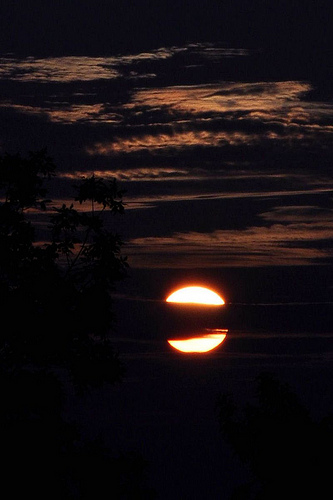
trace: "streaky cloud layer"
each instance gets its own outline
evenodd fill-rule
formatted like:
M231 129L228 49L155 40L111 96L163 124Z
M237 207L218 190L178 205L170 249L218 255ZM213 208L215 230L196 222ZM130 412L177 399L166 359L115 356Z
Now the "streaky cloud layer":
M193 266L195 262L200 262L202 267L241 266L239 267L290 265L310 265L322 260L329 260L333 258L332 238L333 230L333 219L332 212L328 212L327 219L309 222L305 221L285 224L274 224L268 227L250 227L244 230L216 230L210 233L189 232L185 233L177 233L167 237L156 237L138 238L131 240L128 244L128 250L134 266L145 267L145 263L150 262L151 267L171 267L180 268Z
M56 187L51 196L58 204L70 199L70 187L79 178L94 175L107 179L116 178L124 188L127 217L125 232L126 251L133 267L186 267L300 265L326 264L332 261L332 210L333 102L329 90L317 88L319 83L289 75L284 79L273 79L261 72L258 77L254 64L260 57L260 53L240 47L231 48L209 43L189 43L182 46L160 47L139 52L105 56L17 57L13 54L0 57L0 80L1 84L0 113L4 125L0 130L0 151L30 149L37 143L49 144L61 164ZM46 224L41 216L39 226L43 231L41 238L46 240Z

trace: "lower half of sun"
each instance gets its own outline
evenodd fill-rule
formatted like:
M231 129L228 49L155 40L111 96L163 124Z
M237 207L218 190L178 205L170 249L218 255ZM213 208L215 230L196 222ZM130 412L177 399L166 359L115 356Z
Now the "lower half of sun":
M186 353L205 353L211 351L216 348L225 340L226 336L228 330L222 330L216 329L214 333L207 334L199 336L181 339L168 340L168 343L175 349L181 352Z

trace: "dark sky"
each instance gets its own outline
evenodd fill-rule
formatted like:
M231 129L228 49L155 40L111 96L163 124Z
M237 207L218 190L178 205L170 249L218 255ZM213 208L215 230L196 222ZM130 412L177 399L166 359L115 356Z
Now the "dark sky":
M100 54L141 50L147 48L169 45L179 45L189 41L221 41L232 45L261 46L269 46L280 51L299 52L303 50L332 49L331 33L332 15L329 0L320 0L307 2L280 0L268 2L261 0L209 0L201 1L181 0L177 2L142 0L123 1L101 0L94 2L87 0L57 1L47 4L41 0L33 0L28 3L16 0L4 0L1 4L1 44L4 51L12 51L27 54Z
M222 492L230 492L238 465L218 437L213 403L219 391L233 391L242 399L252 387L253 376L262 370L273 370L297 388L311 408L321 414L332 407L331 379L333 216L332 181L333 133L332 68L333 54L331 1L236 1L165 1L28 1L2 0L0 7L0 154L47 148L59 170L51 195L55 203L70 200L72 184L81 176L93 173L107 178L116 177L126 192L124 217L110 221L123 236L130 265L130 278L121 285L117 302L117 346L130 368L127 380L114 392L94 395L94 409L87 403L86 427L93 429L93 421L118 447L137 448L151 462L153 482L160 490L162 499L188 500L200 490L200 499L220 500ZM182 320L165 308L164 299L174 288L191 282L207 284L220 292L228 302L213 327L230 329L222 348L206 358L184 359L170 352L166 343L171 325L182 330ZM40 239L46 237L46 222L37 218ZM204 482L210 483L210 497L205 496Z

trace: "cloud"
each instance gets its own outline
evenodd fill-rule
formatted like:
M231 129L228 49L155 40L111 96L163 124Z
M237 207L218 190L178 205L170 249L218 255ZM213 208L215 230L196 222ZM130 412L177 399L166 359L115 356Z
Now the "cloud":
M67 102L61 103L57 102L53 104L49 103L44 106L34 106L15 104L6 102L8 103L0 103L0 107L10 108L15 112L38 116L54 123L65 124L74 124L85 123L94 124L98 123L109 124L116 124L121 122L122 118L116 111L109 109L107 105L101 103L91 104L70 104Z
M188 180L188 176L190 175L191 179L197 179L199 180L204 179L204 172L198 172L192 176L190 169L166 167L144 168L140 168L117 169L111 170L77 171L61 174L62 178L76 179L83 176L87 176L96 175L97 177L108 178L114 178L120 181L138 182L163 182L166 180Z
M127 107L134 108L138 106L161 107L165 105L175 110L190 112L191 116L206 113L226 113L232 111L251 111L256 110L264 112L281 110L281 108L293 109L296 104L299 108L299 99L312 88L309 83L294 81L286 81L284 82L257 82L253 83L241 82L223 82L214 84L174 86L157 88L142 89L134 92L131 102Z
M195 84L186 76L188 66L197 68L206 64L219 65L223 58L244 58L251 54L247 50L218 47L210 44L197 43L182 46L162 47L146 52L105 57L79 56L51 57L42 58L30 57L23 58L7 57L0 58L0 79L5 82L35 83L40 93L11 94L10 89L0 103L1 107L21 114L32 115L59 125L78 124L85 126L87 131L92 127L100 126L99 133L91 135L84 149L85 154L91 157L149 156L213 154L216 150L223 150L224 155L244 157L252 151L260 157L270 151L272 157L281 152L304 148L323 148L331 142L333 132L332 105L328 102L319 102L308 99L309 94L313 89L310 83L303 81L263 81L251 82L217 81L213 83ZM180 71L186 84L170 84L170 77Z
M0 78L4 92L0 101L1 114L6 116L0 138L2 143L18 144L20 148L45 140L60 157L60 173L55 198L65 199L72 179L93 174L106 178L117 178L128 190L125 200L129 216L126 252L133 267L259 266L321 263L331 259L332 209L327 207L332 184L331 168L333 123L333 107L330 101L321 100L310 82L296 80L276 81L254 80L243 75L244 81L226 81L223 63L236 65L250 55L245 49L227 49L207 44L189 44L181 47L163 47L145 52L107 57L80 56L29 58L4 57L0 59ZM205 73L208 67L214 76Z
M181 151L185 149L197 147L205 148L209 147L220 148L227 146L235 148L245 146L267 148L272 144L280 148L286 148L313 145L314 141L322 144L332 139L333 130L332 105L305 100L304 97L312 88L310 84L296 81L258 83L237 82L225 82L203 85L189 85L152 88L144 88L133 92L130 101L122 106L124 121L119 129L115 128L113 140L97 142L86 148L87 154L107 156L111 155L147 152L151 154L172 150Z
M271 211L260 214L263 219L267 221L278 221L286 223L311 223L326 222L331 223L333 220L333 209L311 205L297 206L290 205L290 206L275 207Z
M23 58L10 57L0 57L0 79L6 79L12 81L47 83L59 83L82 82L123 78L133 79L140 78L156 78L156 73L146 71L147 63L152 64L178 57L182 54L186 54L190 51L203 59L220 59L226 57L236 57L249 55L249 51L245 49L238 49L218 48L209 44L195 43L182 46L162 47L152 50L135 54L122 54L110 56L84 56L38 57L31 56Z
M324 223L320 222L281 224L274 224L268 227L250 227L244 230L216 230L210 233L189 232L175 233L170 236L135 238L128 242L126 249L133 267L168 267L172 268L237 266L254 267L284 265L306 265L323 262L333 258L333 219Z
M52 82L61 83L65 83L77 81L88 81L104 79L114 79L120 76L119 72L115 67L115 58L110 58L75 56L65 56L63 57L54 57L42 58L28 57L23 59L4 57L0 58L0 78L14 81L48 83Z
M32 56L24 58L6 57L0 57L0 79L5 79L13 81L45 83L61 83L86 82L100 80L111 80L123 77L131 78L138 77L143 77L147 78L157 76L155 75L134 71L134 69L138 70L143 63L150 61L166 60L178 52L186 48L160 48L154 51L130 55L124 55L105 57L69 56L37 58ZM125 68L133 67L132 73Z
M259 141L258 137L252 137L245 133L239 132L219 132L189 130L174 132L172 131L168 134L147 134L143 136L133 137L126 139L117 139L109 143L96 143L91 147L87 147L86 150L89 155L99 155L106 156L119 153L126 154L145 150L149 152L162 153L166 150L178 150L183 148L196 147L219 147L226 143L231 146L236 146L249 143L250 142Z
M146 196L127 196L127 203L129 206L133 203L139 203L143 206L145 203L156 206L157 203L166 203L186 201L224 200L255 199L275 199L279 197L286 197L325 194L331 192L331 188L321 187L323 188L285 190L265 191L233 191L229 192L217 191L212 190L208 192L204 193L197 188L197 190L193 189L189 192L187 191L168 194L163 192Z

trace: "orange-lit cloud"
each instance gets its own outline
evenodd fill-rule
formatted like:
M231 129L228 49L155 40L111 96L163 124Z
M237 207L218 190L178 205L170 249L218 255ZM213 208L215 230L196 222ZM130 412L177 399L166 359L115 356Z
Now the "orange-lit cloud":
M195 147L212 147L257 145L264 141L278 141L284 145L292 141L306 143L314 140L331 140L333 131L331 103L310 101L305 98L312 89L310 83L299 81L282 81L270 82L261 81L257 82L223 82L201 85L168 85L156 87L133 89L119 101L111 102L102 101L91 103L84 90L80 88L80 101L75 104L70 100L77 94L62 96L45 96L43 104L37 103L35 99L18 102L10 99L0 102L0 106L25 114L39 116L54 123L73 124L78 123L108 125L112 126L111 139L98 141L86 145L86 154L103 156L145 152L164 152L169 149L179 150ZM123 79L155 79L155 73L147 73L147 63L154 64L184 55L183 64L186 64L186 55L190 53L208 60L249 55L245 49L229 49L202 44L190 44L183 47L164 47L144 53L106 57L73 56L41 58L30 57L24 58L6 57L0 58L0 79L11 81L66 84L103 80L114 82Z
M62 83L71 82L115 79L123 76L123 69L129 66L137 67L140 62L151 61L156 61L170 58L175 54L187 48L160 48L150 52L128 55L124 55L104 57L70 56L38 58L32 56L24 58L6 57L0 57L0 79L7 79L26 82L32 81L41 83L52 82ZM134 71L127 75L128 79L143 76L147 78L156 76L143 73L140 74Z
M278 113L283 109L290 112L294 107L300 108L300 100L303 95L311 90L311 84L297 81L286 81L284 82L258 82L254 83L238 82L225 82L216 84L179 86L139 90L133 94L132 102L127 107L132 108L143 106L148 106L152 108L158 108L166 105L172 109L186 111L193 115L207 113L224 113L242 110L251 112L257 110L263 113L271 112Z
M107 143L100 142L95 144L91 147L87 147L86 150L89 155L99 155L106 156L111 154L136 152L144 150L151 151L162 151L168 149L178 149L186 147L192 147L201 146L199 147L212 146L217 147L226 144L234 146L255 142L261 139L257 136L239 132L212 132L203 130L199 131L187 130L189 131L180 131L154 135L152 134L124 139L115 139L114 141Z
M0 58L0 78L7 78L13 80L23 81L52 82L60 82L89 81L97 79L111 79L119 77L119 72L115 67L115 62L114 58L93 57L79 56L66 56L64 57L54 57L42 58L28 57L24 59L4 58Z
M143 151L157 152L172 148L177 149L199 146L219 147L224 146L255 145L265 141L277 141L287 144L291 141L305 143L317 138L332 138L333 130L332 120L328 118L332 113L332 105L305 101L304 96L312 89L308 83L293 81L280 82L234 83L226 82L217 84L177 86L143 89L134 92L131 101L123 106L124 112L140 117L143 125L138 135L138 128L129 129L124 137L116 133L112 141L98 142L86 148L89 155L110 155Z
M176 233L171 236L137 238L131 240L128 244L127 249L134 267L145 267L146 263L159 267L191 267L197 263L200 267L229 266L242 266L305 265L323 262L333 257L333 247L327 242L332 241L333 229L333 217L331 213L331 218L324 221L301 222L286 224L274 224L268 227L250 227L244 230L216 230L210 233L200 233L196 232Z
M274 191L247 191L241 192L237 191L233 192L214 191L213 189L207 193L203 193L199 189L195 190L195 188L189 192L186 191L173 194L152 194L148 196L127 196L127 203L129 207L133 203L135 204L140 203L141 207L146 203L150 205L159 203L187 201L200 201L238 199L274 198L279 197L302 196L312 194L323 194L331 192L331 188L323 186L323 187L308 189L310 188L301 189Z
M190 169L166 167L152 167L150 168L136 168L122 169L108 170L80 171L68 172L59 175L65 178L74 179L85 176L90 176L94 174L98 177L109 178L114 178L120 181L130 181L134 182L138 181L153 182L162 182L166 180L189 180L189 178L198 180L206 178L205 173L201 172L192 173Z
M90 124L98 123L109 124L118 124L122 122L122 117L114 111L108 110L106 106L100 103L92 104L79 104L57 103L53 105L42 106L32 106L8 103L0 103L0 107L10 108L17 112L32 115L39 116L55 123L70 124L76 124L82 122L86 122Z
M229 57L246 56L249 52L245 49L232 49L218 48L199 43L182 46L162 47L150 51L133 54L121 54L114 56L98 56L94 57L80 56L47 57L41 58L32 56L24 58L17 58L13 56L0 57L0 79L6 79L15 81L47 83L51 82L62 83L99 80L110 80L124 77L128 79L145 78L155 78L155 74L148 74L139 66L148 62L156 62L170 59L182 53L195 52L206 59Z
M126 210L131 210L131 217L152 217L151 213L138 210L158 208L159 213L170 210L173 218L164 237L162 228L147 238L148 231L135 229L135 237L130 236L126 251L133 266L191 267L198 266L300 264L321 263L332 257L332 211L326 208L332 186L330 155L333 142L333 107L330 101L318 101L309 82L301 81L215 81L209 84L188 84L174 85L168 77L174 68L186 68L189 62L204 65L206 61L220 63L222 57L247 57L247 50L218 48L207 44L189 44L183 47L163 47L148 52L108 57L79 57L22 58L0 57L0 81L9 82L7 94L0 101L0 111L14 115L13 123L23 115L45 125L52 123L48 137L60 138L70 151L74 143L80 146L80 161L61 167L58 178L65 191L55 193L59 200L66 196L66 187L72 179L93 174L106 178L116 178L130 188L125 196ZM207 224L194 220L184 221L184 215L173 216L180 206L190 210L202 203L202 213L222 199L221 220L215 213L213 222L207 215ZM233 208L250 203L259 207L241 220L229 212L230 224L222 225L228 200L234 201ZM20 88L27 89L33 81L36 92L25 91L20 95L10 91L12 81L20 82ZM232 225L237 218L238 227Z

